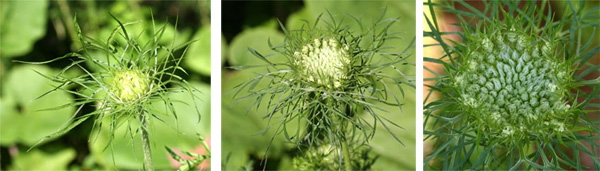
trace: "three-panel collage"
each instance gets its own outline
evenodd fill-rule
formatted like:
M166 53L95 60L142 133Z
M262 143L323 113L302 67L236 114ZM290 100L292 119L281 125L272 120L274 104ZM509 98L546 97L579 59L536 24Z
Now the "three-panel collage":
M351 170L600 170L600 0L480 0L263 0L253 1L231 0L1 0L0 8L0 170L54 171L67 170Z

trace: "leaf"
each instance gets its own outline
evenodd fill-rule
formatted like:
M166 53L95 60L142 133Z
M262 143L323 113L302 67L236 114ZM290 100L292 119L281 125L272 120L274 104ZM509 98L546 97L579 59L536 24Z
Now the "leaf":
M241 168L249 162L249 156L253 155L262 158L269 147L269 158L278 158L284 150L283 142L284 136L277 136L272 145L270 141L273 136L274 129L262 133L267 126L267 120L262 119L268 112L266 105L262 105L257 110L256 107L249 109L255 101L251 100L246 100L239 103L233 99L233 93L223 94L221 121L222 119L222 157L221 159L228 169L237 169ZM255 73L251 70L243 70L223 79L223 92L227 92L232 90L236 86L247 80L255 77ZM263 98L259 103L267 104L268 98ZM244 91L239 93L239 97L249 95ZM264 86L268 83L266 81L258 84L257 86ZM229 154L230 155L228 163L225 162ZM255 163L262 161L254 161Z
M257 59L258 57L253 54L248 50L249 48L253 49L264 56L269 56L270 53L274 53L270 49L267 43L269 39L276 44L282 42L284 38L283 34L279 32L273 28L260 27L258 28L253 28L245 30L234 38L231 43L228 55L229 55L228 60L231 66L250 65L262 65L266 64L265 62ZM270 57L266 57L267 60L274 62Z
M396 106L385 105L382 103L376 103L374 104L383 107L383 108L389 112L374 111L382 116L387 118L396 124L402 126L404 129L399 128L388 124L393 133L406 145L403 146L391 136L389 132L383 128L380 122L378 122L378 127L375 136L369 145L373 148L372 152L380 156L373 166L373 170L401 169L406 169L410 170L416 168L415 163L416 154L414 149L418 148L416 142L416 134L414 130L416 129L415 121L416 103L415 101L416 91L408 86L404 86L402 87L406 94L405 98L399 97L400 102L404 104L401 110ZM394 102L394 99L388 99L388 102ZM370 115L365 112L364 116ZM399 93L397 92L388 92L391 93ZM370 121L369 119L370 124L374 124Z
M68 122L70 117L74 114L74 107L71 106L55 110L39 111L38 110L50 108L74 102L72 98L68 93L59 90L48 94L43 98L36 100L33 99L55 88L51 86L56 84L40 75L36 71L45 75L52 76L58 72L42 65L20 65L13 68L8 74L5 82L3 82L3 98L0 102L3 108L0 120L0 134L2 137L0 144L13 144L17 142L21 142L27 145L32 145L48 135L55 133L60 128Z
M46 28L48 1L46 0L42 0L40 1L2 1L1 4L2 13L1 17L0 40L0 55L4 58L8 58L25 55L31 51L36 41L43 37L46 33Z
M210 36L211 35L210 24L199 29L196 34L193 38L197 42L192 43L189 49L185 55L184 64L188 67L193 71L197 72L203 75L210 76L211 72L211 67L210 65L211 61L210 57L211 47L211 41Z
M308 26L307 21L312 21L317 16L312 16L308 9L306 8L302 8L302 9L290 15L287 20L286 25L287 28L292 30L296 30L302 28L303 24L306 29L306 27L310 27L313 25L309 25ZM309 23L312 24L314 23Z
M29 152L22 152L18 154L14 159L13 157L13 162L9 170L66 170L71 162L76 157L76 153L74 149L68 148L63 150L47 153L40 150L33 150Z

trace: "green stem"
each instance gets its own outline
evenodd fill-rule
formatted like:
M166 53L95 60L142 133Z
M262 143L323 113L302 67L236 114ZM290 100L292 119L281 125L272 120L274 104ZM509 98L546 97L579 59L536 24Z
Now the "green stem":
M344 118L340 118L342 121L341 127L339 129L341 130L342 134L340 139L341 139L342 146L342 150L344 161L345 171L352 171L352 165L351 161L350 150L348 146L348 138L346 134L346 128L348 125L348 120L347 120ZM352 116L351 113L350 107L348 106L346 106L346 113L350 114L347 116Z
M75 28L72 15L71 16L70 8L66 0L58 0L57 2L60 10L67 29L68 34L71 39L73 44L71 48L74 50L78 50L82 47L81 43L78 38Z
M352 171L351 161L349 149L347 143L345 139L342 142L342 150L344 161L345 170L348 171Z
M142 127L142 129L140 129L141 133L142 143L144 158L144 166L145 170L151 171L149 170L154 170L153 165L152 155L151 150L149 138L148 129L147 119L144 114L143 116L140 116L140 120Z

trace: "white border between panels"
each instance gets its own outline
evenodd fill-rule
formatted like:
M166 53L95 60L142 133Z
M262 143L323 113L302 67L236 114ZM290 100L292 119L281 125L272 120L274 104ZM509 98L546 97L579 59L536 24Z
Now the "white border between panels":
M423 161L423 111L423 1L416 1L415 10L416 14L415 16L416 30L415 34L416 38L415 44L416 46L415 50L416 60L416 100L415 98L416 104L415 118L416 125L415 129L416 133L416 139L415 137L416 145L415 144L416 152L415 158L416 164L416 170L424 170Z
M221 170L221 77L222 72L221 65L221 0L210 0L211 8L211 76L211 95L210 99L211 107L211 157L210 164L211 170Z

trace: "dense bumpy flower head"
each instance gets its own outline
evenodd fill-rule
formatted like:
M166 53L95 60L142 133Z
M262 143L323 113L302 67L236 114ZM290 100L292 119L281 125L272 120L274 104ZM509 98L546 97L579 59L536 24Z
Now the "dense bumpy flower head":
M347 74L351 61L348 53L349 47L346 45L340 45L335 39L314 39L313 42L305 45L298 51L294 52L293 56L296 60L291 63L296 66L296 73L305 81L329 88L339 88L347 78Z
M514 27L502 25L493 27L485 33L480 33L468 38L474 42L469 42L459 65L461 68L453 78L453 85L459 91L460 97L457 97L460 105L467 110L467 114L475 120L476 127L481 131L488 132L488 138L499 140L506 143L510 143L514 140L530 138L530 135L548 135L559 134L563 132L571 115L570 108L566 101L567 88L565 83L570 79L567 68L562 65L560 59L554 51L558 47L552 41L539 37L532 33L515 31Z
M317 147L311 148L305 151L302 156L298 156L293 158L292 162L295 170L339 170L343 169L344 164L340 162L343 156L339 154L340 148L329 144L325 144ZM376 160L373 158L368 158L366 157L370 150L362 146L358 146L352 149L356 157L354 157L350 160L353 170L369 170L370 166Z
M110 83L110 87L111 93L113 93L116 99L121 103L133 101L146 97L148 95L151 88L151 82L148 75L136 70L125 70L121 71L115 72Z
M324 145L317 148L312 148L305 152L304 157L297 157L293 159L293 164L295 169L300 170L319 170L317 169L326 170L339 170L340 168L338 163L339 159L339 156L336 150L332 150L332 145Z

